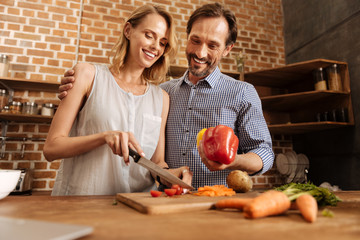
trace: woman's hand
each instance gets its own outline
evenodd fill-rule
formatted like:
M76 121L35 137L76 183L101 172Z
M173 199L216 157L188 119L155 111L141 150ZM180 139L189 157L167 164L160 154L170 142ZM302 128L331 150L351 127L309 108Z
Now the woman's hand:
M126 164L129 165L129 151L128 147L130 147L138 152L141 156L145 156L145 155L134 135L130 132L112 131L107 131L109 132L105 132L105 139L106 143L111 149L113 153L117 155L122 156Z

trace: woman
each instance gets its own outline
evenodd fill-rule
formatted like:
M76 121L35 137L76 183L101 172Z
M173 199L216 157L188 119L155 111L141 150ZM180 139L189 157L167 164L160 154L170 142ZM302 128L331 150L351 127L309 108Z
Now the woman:
M124 25L122 34L113 49L114 55L110 66L81 63L74 67L76 82L66 98L62 100L53 119L44 148L44 155L48 161L64 158L55 183L52 195L107 195L119 192L134 192L149 191L157 187L148 170L135 163L130 163L128 150L129 146L159 165L163 167L168 167L164 160L165 138L165 128L169 105L169 98L166 92L155 86L164 80L170 61L176 54L176 40L172 18L162 7L146 5L135 10Z

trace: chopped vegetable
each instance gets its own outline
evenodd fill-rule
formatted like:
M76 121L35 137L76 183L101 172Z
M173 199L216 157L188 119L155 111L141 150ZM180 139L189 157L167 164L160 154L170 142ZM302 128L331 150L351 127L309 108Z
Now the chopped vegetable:
M171 188L174 189L176 189L176 191L175 195L181 195L183 193L183 189L180 185L176 184L173 184Z
M251 198L230 198L226 199L223 199L218 201L215 205L216 208L219 209L224 209L226 208L244 210L242 209L254 199Z
M234 133L233 129L227 126L223 125L219 125L217 126L208 128L203 134L202 141L202 145L204 153L209 160L219 162L223 164L229 164L233 162L237 153L238 146L239 142L238 137Z
M158 197L162 195L162 192L161 191L151 190L150 193L152 197Z
M168 195L166 196L170 196L170 197L175 195L177 190L175 189L164 189L164 192Z
M253 199L249 204L245 205L244 210L244 217L253 219L258 218L274 215L278 215L283 213L290 208L291 203L288 197L283 193L279 191L274 190L270 190L261 194Z
M335 216L334 212L326 208L324 209L323 209L322 213L321 211L322 216L326 217L330 217L331 218Z
M192 194L199 196L208 196L212 197L217 196L231 196L236 194L236 192L232 189L227 187L223 185L216 185L212 186L206 186L198 188L198 192Z
M306 221L311 223L316 221L318 210L317 202L315 198L312 195L308 194L303 194L296 199L296 203L298 208L299 209L301 214Z
M309 182L307 183L291 183L283 185L279 187L275 188L275 190L281 191L289 197L290 201L294 201L295 200L302 195L307 194L309 194L313 196L316 200L318 204L318 206L325 206L327 205L336 206L339 201L341 201L341 199L327 189L325 188L319 187Z

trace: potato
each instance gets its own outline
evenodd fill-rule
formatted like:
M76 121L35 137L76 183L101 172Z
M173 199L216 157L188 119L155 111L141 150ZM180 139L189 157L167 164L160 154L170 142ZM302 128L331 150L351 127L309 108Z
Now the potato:
M226 179L227 183L229 188L231 188L236 192L240 193L244 193L249 191L252 189L253 185L253 183L248 173L240 170L235 170L231 172L230 172Z

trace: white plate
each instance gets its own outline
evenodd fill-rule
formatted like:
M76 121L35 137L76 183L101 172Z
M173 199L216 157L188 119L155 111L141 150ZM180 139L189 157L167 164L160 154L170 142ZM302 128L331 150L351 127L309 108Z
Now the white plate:
M287 180L287 183L289 183L293 181L295 177L297 169L297 156L295 152L293 151L290 151L285 153L286 157L287 156L289 162L290 174Z
M299 161L298 163L301 168L299 175L299 181L304 182L306 181L305 170L305 169L309 169L309 159L305 156L307 155L302 154L298 154L298 161Z
M288 159L285 154L279 153L281 154L277 154L276 159L276 164L277 170L278 170L280 174L287 175L291 173Z

